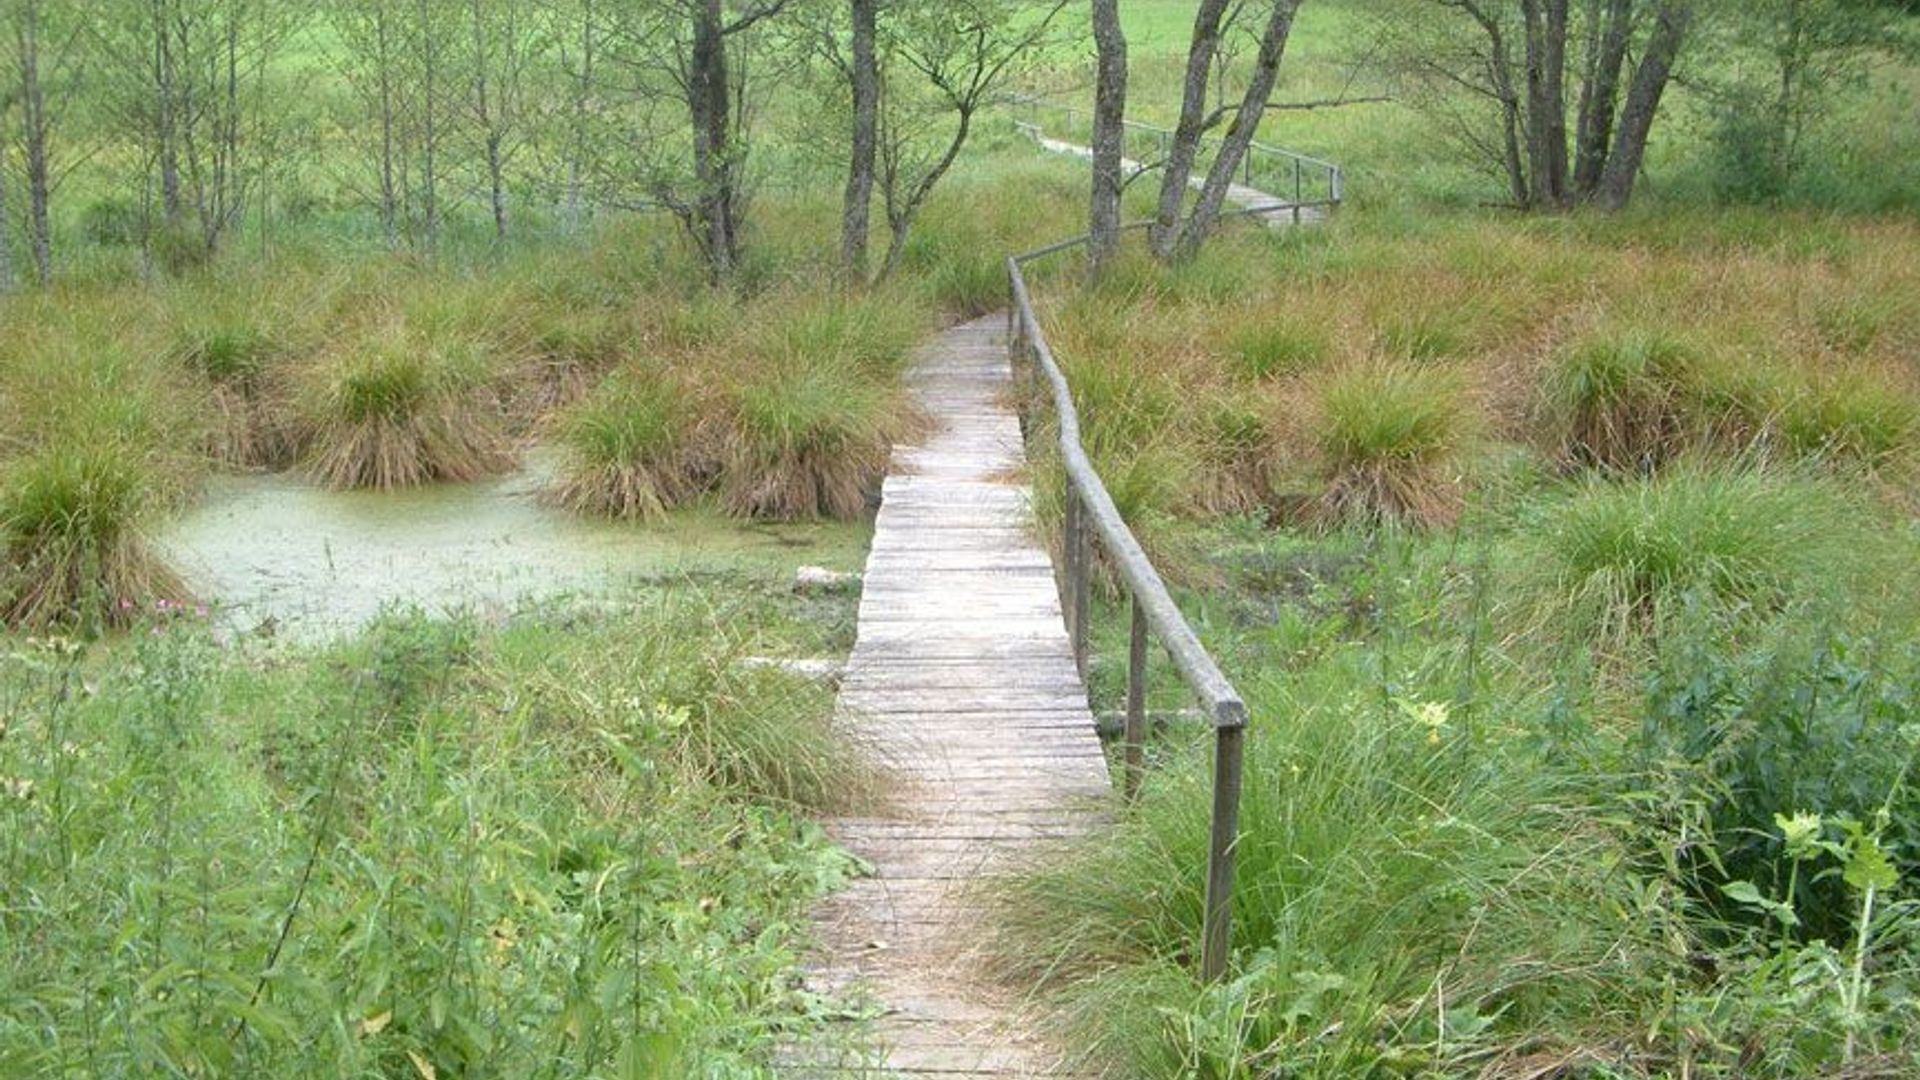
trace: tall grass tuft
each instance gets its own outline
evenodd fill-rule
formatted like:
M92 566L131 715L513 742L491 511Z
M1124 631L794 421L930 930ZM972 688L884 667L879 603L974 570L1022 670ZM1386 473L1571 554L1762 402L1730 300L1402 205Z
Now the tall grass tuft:
M1236 372L1250 379L1264 380L1310 372L1322 366L1332 353L1332 336L1325 326L1299 315L1279 314L1248 322L1235 333L1229 345L1229 357Z
M1876 468L1887 465L1911 451L1920 432L1920 402L1890 381L1863 372L1843 372L1816 379L1782 405L1776 422L1780 439L1791 455Z
M1470 433L1471 406L1454 375L1408 361L1377 361L1351 367L1331 376L1319 390L1313 436L1324 484L1314 515L1324 524L1402 524L1431 527L1452 520L1462 506L1460 464Z
M1575 464L1618 470L1653 469L1680 450L1688 431L1688 395L1702 362L1694 348L1664 333L1630 330L1592 336L1555 355L1540 389L1564 455Z
M1847 523L1859 512L1831 482L1753 467L1714 467L1690 462L1649 478L1587 483L1568 501L1551 512L1539 534L1542 597L1547 611L1558 619L1571 640L1593 637L1617 643L1654 630L1681 601L1703 601L1722 608L1768 611L1822 583L1840 583L1861 556L1857 538L1849 544Z
M738 516L784 520L856 517L866 509L868 497L885 468L890 441L900 426L901 409L892 393L846 362L790 362L749 374L732 393L732 414L720 484L721 505Z
M565 456L559 476L546 493L550 502L575 511L629 519L651 519L700 489L688 454L694 419L684 389L658 373L622 370L607 378L586 400L564 413L557 422L557 440Z
M469 481L505 469L512 460L500 431L499 406L488 393L490 357L482 343L446 334L420 335L389 327L378 330L343 358L320 361L308 373L303 408L309 474L330 487L391 489L442 480Z
M1109 1075L1169 1077L1343 1077L1399 1074L1410 1049L1435 1076L1540 1034L1603 1022L1647 958L1626 882L1608 869L1620 859L1616 845L1587 819L1590 803L1577 778L1489 735L1501 721L1472 722L1445 699L1384 699L1370 646L1353 644L1300 670L1247 685L1254 717L1285 718L1249 732L1232 923L1235 949L1228 979L1208 987L1194 976L1202 925L1210 787L1205 754L1177 754L1148 780L1138 809L1064 858L1028 870L1003 889L994 954L1010 974L1049 993L1062 1005L1073 1037ZM1403 656L1399 686L1454 682L1458 675L1436 654Z
M154 508L165 479L146 456L119 440L90 441L77 438L46 445L0 467L0 545L7 561L0 573L0 623L29 630L69 624L89 628L124 625L159 602L177 603L187 599L181 578L153 551L140 527Z

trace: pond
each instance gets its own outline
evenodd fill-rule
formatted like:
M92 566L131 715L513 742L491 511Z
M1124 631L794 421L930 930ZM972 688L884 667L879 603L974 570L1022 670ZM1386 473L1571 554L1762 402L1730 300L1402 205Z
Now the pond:
M214 608L229 628L315 637L361 626L389 605L504 612L524 602L601 594L644 580L688 572L749 572L790 575L802 564L857 571L871 527L865 523L767 524L735 521L707 508L677 511L656 524L585 519L543 506L536 500L537 475L524 472L491 481L386 492L330 492L289 476L219 477L196 508L173 523L159 538L161 548L185 576L196 596Z

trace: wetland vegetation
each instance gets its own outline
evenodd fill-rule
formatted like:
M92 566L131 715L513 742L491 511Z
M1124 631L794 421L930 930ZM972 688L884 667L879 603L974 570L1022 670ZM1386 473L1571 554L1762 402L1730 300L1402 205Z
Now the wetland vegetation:
M1083 230L1088 163L1038 151L1016 122L1088 142L1097 65L1081 4L341 2L4 0L0 18L0 1044L5 1076L763 1076L850 1008L799 988L809 905L862 871L816 824L886 785L831 728L832 691L746 657L839 657L852 645L855 595L791 587L799 563L855 569L890 445L921 428L907 392L912 349L937 327L1005 305L1005 255ZM1160 258L1164 230L1120 236L1096 272L1072 253L1035 267L1036 296L1105 483L1251 708L1233 960L1223 982L1196 979L1209 796L1206 743L1177 721L1154 736L1144 800L1101 834L995 890L995 971L1048 1007L1089 1068L1117 1077L1894 1077L1920 1074L1920 604L1920 187L1915 14L1899 2L1306 0L1247 134L1343 165L1347 199L1323 224L1281 231L1231 219ZM1578 145L1607 16L1629 12L1622 96L1676 12L1691 20L1624 209L1500 136L1549 107L1449 64L1483 43L1464 11L1488 11L1524 79L1528 10L1566 13L1561 157ZM1229 4L1120 0L1130 120L1178 126L1196 13ZM1215 160L1280 3L1248 3L1220 41L1195 170ZM1090 681L1098 705L1122 696L1127 612L1103 598ZM1026 401L1040 528L1056 530L1063 487L1045 408ZM857 79L861 11L878 20L877 99ZM1155 215L1158 174L1112 192L1127 219ZM1155 660L1152 703L1178 715L1178 681Z

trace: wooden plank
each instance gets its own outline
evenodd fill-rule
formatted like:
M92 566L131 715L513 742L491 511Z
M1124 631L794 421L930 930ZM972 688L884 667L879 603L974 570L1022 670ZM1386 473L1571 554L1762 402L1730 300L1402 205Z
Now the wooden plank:
M891 776L887 811L829 822L830 833L867 861L874 873L820 905L820 949L809 961L808 982L819 993L853 993L878 1004L886 1015L850 1035L865 1045L850 1063L796 1055L797 1075L862 1075L950 1078L1065 1075L1059 1054L1035 1034L1040 1028L975 966L981 880L1029 863L1100 828L1114 802L1110 771L1065 630L1051 560L1035 538L1021 431L1007 404L1011 372L999 334L1003 321L992 317L955 328L918 353L909 382L932 423L923 443L895 451L864 575L856 644L842 679L835 724Z

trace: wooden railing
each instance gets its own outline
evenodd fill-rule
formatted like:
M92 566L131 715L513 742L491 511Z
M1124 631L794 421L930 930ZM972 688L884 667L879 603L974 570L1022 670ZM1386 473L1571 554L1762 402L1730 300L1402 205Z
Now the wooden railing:
M1215 730L1212 813L1206 881L1201 975L1207 981L1217 980L1226 970L1231 934L1231 909L1247 708L1243 700L1198 639L1118 509L1082 445L1079 418L1067 381L1051 350L1034 309L1022 267L1033 260L1086 244L1088 237L1080 236L1007 259L1011 296L1008 339L1014 364L1027 363L1036 384L1044 380L1056 412L1059 443L1066 475L1062 592L1072 649L1083 676L1086 672L1091 601L1091 580L1096 540L1106 553L1131 601L1131 628L1124 728L1123 796L1130 804L1137 796L1143 778L1146 729L1146 684L1149 637L1158 639Z
M1241 183L1292 206L1296 224L1299 220L1299 208L1337 207L1344 199L1344 173L1339 165L1254 140L1250 143L1239 167ZM1122 120L1123 128L1136 162L1135 175L1160 169L1170 154L1174 130L1137 120ZM1079 138L1082 120L1091 140L1092 112L1075 105L1049 102L1032 95L1017 98L1013 105L1026 116L1025 126L1039 137L1048 131L1041 121L1042 114L1061 116L1069 128L1065 133ZM1158 157L1147 157L1143 139Z

